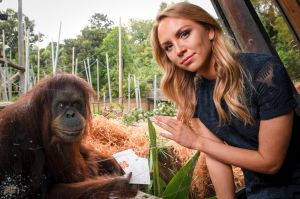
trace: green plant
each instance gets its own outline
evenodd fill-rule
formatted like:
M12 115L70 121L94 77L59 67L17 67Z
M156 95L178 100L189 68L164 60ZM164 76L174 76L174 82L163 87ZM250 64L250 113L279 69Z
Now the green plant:
M118 103L118 106L123 114L124 111L124 104L120 103Z
M201 152L196 152L194 156L176 173L168 184L165 183L160 176L159 172L158 161L158 153L159 151L157 147L156 136L156 131L152 123L148 117L148 125L150 141L149 151L150 167L150 171L151 183L148 190L150 194L168 199L187 199L188 197L193 173L195 166Z
M133 110L123 115L122 121L126 124L128 125L129 124L133 124L131 123L138 122L140 120L144 120L149 117L153 116L153 112L145 111L144 111L140 109L133 109Z
M188 199L189 192L192 180L193 172L197 161L200 155L200 151L197 151L191 159L178 171L168 184L162 196L165 199Z
M111 113L114 109L114 105L111 103L110 103L108 108L110 112L111 110Z
M162 101L158 103L158 107L157 108L153 110L153 112L155 115L159 115L174 116L176 115L176 108L175 104L170 101Z
M156 131L152 123L148 117L148 125L150 141L149 151L150 169L151 184L150 185L149 190L153 195L157 196L161 196L163 192L163 188L162 185L166 183L161 179L161 178L159 174L158 159L158 150L156 142Z

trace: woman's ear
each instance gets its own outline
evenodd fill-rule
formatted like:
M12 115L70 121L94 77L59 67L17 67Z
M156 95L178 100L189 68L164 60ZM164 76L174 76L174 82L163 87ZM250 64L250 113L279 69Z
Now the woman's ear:
M209 30L208 37L209 35L209 39L211 42L214 38L215 34L214 28L210 27Z

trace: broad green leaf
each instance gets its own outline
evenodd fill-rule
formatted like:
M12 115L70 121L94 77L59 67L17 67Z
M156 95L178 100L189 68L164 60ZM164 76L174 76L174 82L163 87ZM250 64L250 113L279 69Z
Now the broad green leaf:
M162 196L165 199L188 199L188 196L192 179L193 173L195 166L200 154L199 150L175 175L171 180L167 186Z

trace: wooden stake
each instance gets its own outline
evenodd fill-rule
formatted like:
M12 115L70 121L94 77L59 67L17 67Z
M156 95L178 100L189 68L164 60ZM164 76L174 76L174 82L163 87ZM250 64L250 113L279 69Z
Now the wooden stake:
M109 93L109 102L111 105L112 101L111 89L110 80L110 75L109 70L110 72L108 59L108 55L106 52L106 61L107 71L108 85L109 89L108 87L109 91L108 89Z
M122 105L123 105L123 90L122 92L123 86L123 71L122 50L122 36L121 38L122 33L121 18L120 16L119 21L119 104Z

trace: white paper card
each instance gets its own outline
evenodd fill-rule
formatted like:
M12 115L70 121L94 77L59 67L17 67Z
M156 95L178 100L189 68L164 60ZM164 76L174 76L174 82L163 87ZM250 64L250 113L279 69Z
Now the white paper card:
M148 159L137 156L132 149L129 149L122 151L115 154L113 156L117 161L120 165L126 174L130 172L132 172L132 176L130 180L130 184L150 184L150 174L149 170Z

